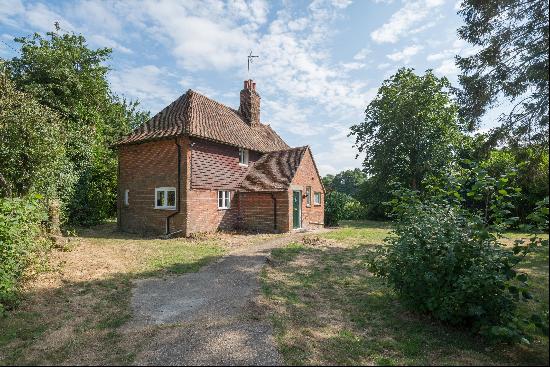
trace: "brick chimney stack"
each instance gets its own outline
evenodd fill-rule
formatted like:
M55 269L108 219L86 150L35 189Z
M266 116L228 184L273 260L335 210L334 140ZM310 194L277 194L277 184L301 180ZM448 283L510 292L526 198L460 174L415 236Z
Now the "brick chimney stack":
M260 97L256 90L256 84L253 80L249 79L244 81L244 87L240 94L240 104L239 111L242 116L247 123L252 126L257 126L260 122Z

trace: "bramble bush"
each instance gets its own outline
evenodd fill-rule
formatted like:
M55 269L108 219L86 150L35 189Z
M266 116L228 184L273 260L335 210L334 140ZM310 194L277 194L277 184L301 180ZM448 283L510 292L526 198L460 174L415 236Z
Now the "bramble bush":
M49 246L51 242L42 236L43 230L42 223L47 220L47 212L41 200L41 195L30 195L23 198L0 198L0 316L6 310L12 308L16 303L21 279L30 265L32 265Z
M482 168L476 166L465 171L462 177L449 178L446 185L429 187L431 191L424 195L408 189L396 189L391 203L395 224L393 234L384 244L369 254L367 261L369 268L375 275L384 277L395 290L401 301L412 309L430 314L440 320L456 325L465 325L484 335L501 340L528 342L528 338L523 331L526 324L533 324L548 333L548 322L539 315L520 315L517 306L521 299L527 301L533 298L528 288L528 275L515 270L519 263L536 246L548 245L548 241L534 235L527 241L518 240L511 249L504 246L500 241L503 231L518 219L509 217L510 201L519 192L507 185L513 173L497 178L490 177ZM538 229L548 228L548 199L538 204L537 211L529 217L537 225L526 228L534 232ZM469 200L476 200L483 203L481 208L473 209L464 204Z

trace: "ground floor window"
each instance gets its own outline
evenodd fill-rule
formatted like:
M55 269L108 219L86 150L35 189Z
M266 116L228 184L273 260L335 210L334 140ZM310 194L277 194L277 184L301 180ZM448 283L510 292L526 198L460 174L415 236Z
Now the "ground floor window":
M229 209L230 207L230 202L231 192L229 191L218 191L218 208L221 209Z
M172 187L161 187L155 189L155 209L176 209L176 189Z
M314 195L314 204L317 205L321 205L321 193L319 192L315 192Z
M124 193L124 204L125 206L129 206L129 191L127 188Z

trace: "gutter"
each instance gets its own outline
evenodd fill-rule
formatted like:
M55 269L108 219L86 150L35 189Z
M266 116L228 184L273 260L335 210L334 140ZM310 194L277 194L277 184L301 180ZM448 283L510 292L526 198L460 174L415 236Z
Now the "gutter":
M177 154L178 158L177 160L178 164L177 175L177 191L176 198L177 202L176 206L177 208L175 212L166 217L166 236L168 237L174 234L181 232L181 230L170 233L170 219L174 216L180 213L181 209L181 146L178 141L178 136L174 140L177 147Z

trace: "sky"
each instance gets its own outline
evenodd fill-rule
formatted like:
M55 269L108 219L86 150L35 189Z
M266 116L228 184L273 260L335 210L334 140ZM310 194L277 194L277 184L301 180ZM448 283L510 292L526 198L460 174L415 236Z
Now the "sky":
M458 71L454 62L454 55L468 56L476 51L473 47L457 37L457 29L463 24L458 12L460 5L458 1L430 0L407 1L389 0L339 0L287 1L247 0L121 1L117 2L94 0L46 1L0 0L0 58L16 57L17 45L12 38L53 31L56 20L63 31L82 33L92 48L108 47L113 49L108 79L116 94L140 101L141 108L156 113L190 88L234 108L238 108L240 91L245 79L255 79L261 98L261 121L270 124L290 146L310 145L322 176L361 166L362 158L357 159L352 137L348 137L349 127L364 120L364 111L382 83L401 67L413 67L419 74L430 68L439 76L446 76L456 86ZM496 113L486 116L481 128L485 130L496 125ZM247 55L251 51L258 56L247 72Z

